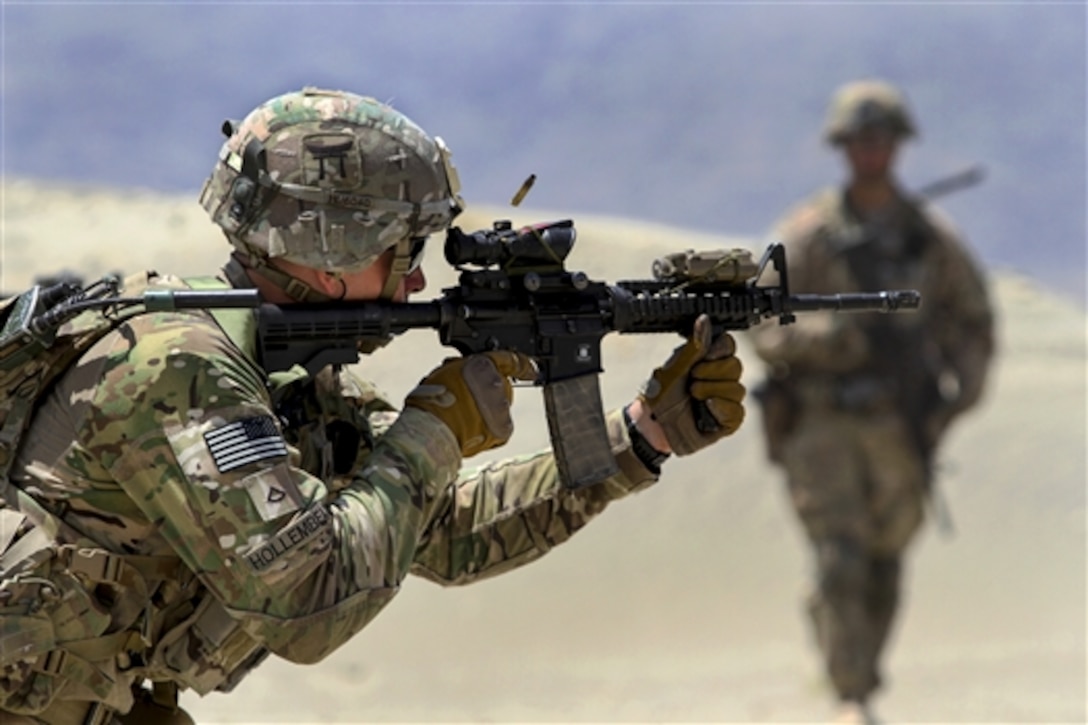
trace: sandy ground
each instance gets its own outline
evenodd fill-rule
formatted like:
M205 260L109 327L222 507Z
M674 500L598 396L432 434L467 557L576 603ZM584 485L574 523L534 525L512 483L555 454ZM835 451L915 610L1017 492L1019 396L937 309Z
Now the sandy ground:
M269 661L229 695L185 696L182 702L200 723L407 722L820 722L830 714L829 698L800 612L808 574L807 552L785 501L779 474L764 462L755 409L749 424L731 439L695 457L670 461L659 486L616 505L580 535L530 567L469 587L445 589L411 578L396 601L354 640L318 666ZM906 603L887 662L889 688L876 705L890 723L1086 722L1086 319L1082 308L1011 272L995 272L993 285L1000 316L1001 350L986 403L954 430L941 456L940 488L955 523L951 534L929 525L910 554ZM3 186L0 291L20 290L33 276L66 268L91 274L148 267L183 274L204 273L219 266L227 249L192 198L9 182ZM737 241L615 219L583 218L569 266L608 281L647 276L653 256L678 249L737 245ZM621 405L677 340L663 337L606 339L603 391L606 405ZM367 361L362 371L397 399L445 353L428 332L413 332ZM511 453L535 449L547 441L537 389L518 391ZM451 279L436 249L427 259L432 294ZM472 230L491 223L488 209L463 220ZM518 224L554 216L511 209ZM742 340L741 355L751 362L747 383L758 381L758 367Z

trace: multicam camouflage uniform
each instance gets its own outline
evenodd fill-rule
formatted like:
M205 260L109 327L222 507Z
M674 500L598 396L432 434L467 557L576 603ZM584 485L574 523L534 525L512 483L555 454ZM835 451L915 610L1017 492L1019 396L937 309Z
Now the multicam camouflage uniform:
M620 412L609 415L609 432L621 474L577 492L561 488L550 451L459 474L461 452L449 429L433 416L411 408L402 413L346 371L327 368L314 378L301 374L266 375L253 361L249 313L172 312L139 314L100 338L60 379L38 407L10 478L14 484L43 503L99 550L115 555L114 573L66 580L73 589L58 598L48 585L37 588L31 608L51 622L55 645L5 668L0 683L0 712L33 714L45 722L82 722L86 706L70 721L60 714L66 700L101 702L122 713L133 705L132 686L144 680L203 693L231 687L270 652L299 664L319 661L354 635L390 601L409 572L445 584L469 583L532 561L571 536L609 503L657 480L632 453ZM48 581L59 561L34 573ZM151 278L151 285L179 285L177 279Z
M551 450L462 472L462 457L500 445L510 436L509 378L531 379L532 361L507 350L445 361L408 396L402 413L343 369L327 367L311 376L300 366L270 376L257 363L254 315L245 310L81 312L45 341L33 318L12 313L22 302L0 303L0 712L6 724L93 725L117 722L180 725L189 719L175 709L178 690L228 691L270 653L298 663L317 662L351 638L389 602L409 572L447 585L474 582L532 561L566 540L613 501L654 483L666 454L641 437L624 410L611 412L605 422L617 473L581 489L565 488ZM380 298L406 294L423 238L447 228L463 205L447 148L398 112L370 98L343 92L308 89L271 99L238 123L223 124L227 139L200 201L235 249L220 278L180 280L151 273L126 279L121 295L138 298L148 287L249 287L298 301L329 301L330 280L356 273L385 275ZM744 417L741 367L728 334L713 339L708 317L696 319L691 338L652 374L639 401L677 456L692 453L735 431ZM698 397L718 423L713 431L698 429L692 411ZM366 352L388 340L359 341Z
M878 662L897 608L902 555L922 521L935 447L952 419L975 404L981 394L992 350L992 315L982 274L945 218L903 195L878 217L861 218L847 205L844 189L826 189L787 214L773 233L786 244L791 292L825 293L893 289L920 290L923 304L917 313L897 315L806 315L791 326L761 326L752 332L757 353L768 363L769 380L763 396L770 457L785 469L791 500L814 547L817 583L809 609L832 683L842 699L861 701L880 684Z
M657 480L633 452L621 411L606 419L619 474L577 492L561 487L551 451L460 473L462 448L446 423L416 407L399 414L371 388L341 370L267 375L255 362L254 319L248 311L144 312L103 328L99 313L84 313L66 325L43 360L0 372L0 381L16 381L0 392L0 708L5 721L100 725L135 707L144 709L125 722L151 722L147 704L162 703L153 722L168 722L179 689L228 690L270 653L298 663L316 663L349 639L390 601L409 572L449 585L475 581L532 561L569 538L609 503ZM410 271L410 247L421 238L446 228L462 204L448 151L402 115L375 100L341 92L308 89L273 99L224 129L229 137L200 201L236 249L222 280L180 280L152 275L126 280L125 295L160 286L248 286L247 269L297 300L328 299L268 263L276 258L337 274L365 269L390 248L396 250L383 297ZM88 346L40 395L50 354Z

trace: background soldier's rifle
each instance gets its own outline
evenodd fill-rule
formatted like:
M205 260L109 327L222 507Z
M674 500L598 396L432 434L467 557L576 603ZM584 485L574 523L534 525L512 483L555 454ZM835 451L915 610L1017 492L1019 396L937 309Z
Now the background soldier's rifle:
M460 271L459 284L443 290L440 298L423 302L370 301L280 305L261 304L256 290L153 290L129 299L111 293L103 282L83 290L73 286L30 290L3 327L8 342L14 333L46 341L61 324L86 309L116 310L138 304L148 311L194 308L258 307L258 362L269 372L301 365L312 373L330 364L344 365L358 362L360 344L389 338L413 328L436 328L442 343L467 354L502 349L521 351L537 361L553 445L562 477L569 487L581 487L600 480L617 471L606 433L597 375L602 372L601 341L605 334L674 333L689 336L697 316L706 313L717 332L746 329L769 318L791 324L796 313L817 310L892 312L918 308L920 294L911 290L829 295L790 294L784 247L771 244L757 264L748 250L688 251L659 258L653 265L654 280L622 281L610 286L564 267L577 235L570 220L513 229L508 221L497 221L492 229L467 233L455 227L447 231L445 260ZM769 265L779 273L777 285L761 286L758 279ZM706 428L716 424L706 410L698 422ZM40 300L60 295L64 301L46 306Z
M915 190L914 197L924 200L929 201L977 184L984 180L985 170L982 165L974 165L953 174L930 182Z

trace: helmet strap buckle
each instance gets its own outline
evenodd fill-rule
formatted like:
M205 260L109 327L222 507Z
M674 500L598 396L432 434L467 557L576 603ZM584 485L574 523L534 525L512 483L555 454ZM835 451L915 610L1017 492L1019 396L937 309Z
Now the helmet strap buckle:
M392 299L402 279L411 271L411 252L412 242L410 238L404 238L394 246L394 256L390 266L390 273L386 280L380 295L382 299Z

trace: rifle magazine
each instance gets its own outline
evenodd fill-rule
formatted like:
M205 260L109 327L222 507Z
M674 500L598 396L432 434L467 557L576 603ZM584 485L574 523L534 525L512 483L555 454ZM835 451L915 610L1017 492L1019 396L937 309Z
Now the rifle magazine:
M553 450L564 486L574 489L592 485L618 473L619 469L612 452L605 421L597 375L593 374L545 384L542 389Z

